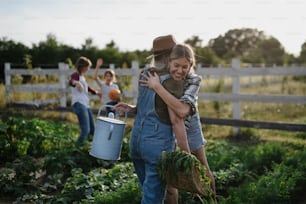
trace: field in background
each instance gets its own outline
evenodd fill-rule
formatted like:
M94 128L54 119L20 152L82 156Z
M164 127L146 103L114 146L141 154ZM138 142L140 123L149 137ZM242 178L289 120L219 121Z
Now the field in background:
M306 123L306 105L294 104L272 103L248 102L241 102L241 119L249 120L297 123ZM241 87L241 93L250 94L263 94L306 95L306 83L303 81L297 81L292 79L292 77L276 77L245 77L241 79L241 84L247 84ZM232 104L229 102L217 102L199 101L199 109L201 117L223 118L231 118L232 112ZM231 79L227 78L203 78L200 92L214 92L231 93ZM77 124L77 118L72 112L60 113L53 111L31 110L30 115L40 117L46 119L60 119ZM203 126L205 135L210 138L227 136L232 128L227 126L205 125ZM13 93L12 100L15 101L26 100L45 99L51 96L51 94L39 93ZM15 113L13 108L6 109L5 87L2 83L0 86L0 95L1 93L0 103L1 115L4 114L8 111ZM266 136L275 134L280 136L281 135L295 134L286 131L264 130L257 129ZM92 100L92 109L99 109L101 103L97 100ZM23 110L15 112L19 114L27 115L29 111ZM127 102L131 102L124 99L123 100ZM48 109L52 109L51 105Z
M306 106L298 104L271 103L249 102L241 102L241 118L248 120L275 121L305 123L306 121ZM255 94L262 95L266 94L287 95L306 95L306 82L293 80L292 77L280 77L267 80L262 78L253 79L253 82L258 81L255 84L242 86L240 90L241 94ZM200 116L205 117L213 117L230 118L232 113L232 104L229 102L215 102L199 101ZM204 79L201 87L200 92L208 92L229 93L231 92L230 79ZM248 80L246 76L245 80L241 80L241 83Z

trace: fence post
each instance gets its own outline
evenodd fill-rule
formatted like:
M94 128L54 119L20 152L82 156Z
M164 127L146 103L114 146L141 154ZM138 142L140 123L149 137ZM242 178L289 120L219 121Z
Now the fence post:
M132 89L133 96L137 96L138 90L138 83L139 75L138 77L139 73L139 65L138 61L132 61L132 65L131 69L132 69L134 74L133 74L132 78L133 90ZM137 102L137 97L133 97L133 103L136 104Z
M232 92L235 96L235 94L240 94L240 79L238 74L232 77ZM233 119L240 119L240 101L234 101L233 104ZM232 59L232 68L237 72L239 72L240 66L240 60L236 58ZM233 132L234 130L234 135L236 135L238 134L240 130L238 127L234 127Z
M11 64L9 63L5 63L5 82L6 98L6 104L10 104L11 102L10 88L11 84L11 74L9 72L11 68Z
M66 84L67 84L66 78L66 73L67 67L65 63L60 62L59 64L58 62L58 66L60 71L59 79L60 87L60 107L65 108L67 107L67 100L66 93L67 88Z

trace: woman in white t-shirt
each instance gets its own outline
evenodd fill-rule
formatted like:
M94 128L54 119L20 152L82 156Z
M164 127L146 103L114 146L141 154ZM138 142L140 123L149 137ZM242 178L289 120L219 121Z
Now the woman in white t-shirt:
M71 74L70 78L69 83L72 88L72 108L73 112L77 115L81 131L76 143L81 144L90 134L94 135L95 127L94 121L93 114L89 106L90 104L90 99L88 94L89 92L94 95L96 95L100 98L102 93L100 93L88 85L85 76L92 64L88 58L81 56L77 61L75 66L76 66L77 71Z
M120 91L118 86L116 83L116 77L115 73L112 69L108 69L104 72L103 77L103 81L99 78L98 74L100 66L103 64L103 60L102 58L98 58L96 64L96 68L94 72L93 78L95 79L97 83L100 87L100 89L102 96L101 101L103 106L104 105L113 105L117 104L120 100ZM114 112L110 107L106 107L106 110L107 116L109 112ZM110 96L110 92L113 90L118 90L114 93L118 93L116 94L111 94L111 99Z

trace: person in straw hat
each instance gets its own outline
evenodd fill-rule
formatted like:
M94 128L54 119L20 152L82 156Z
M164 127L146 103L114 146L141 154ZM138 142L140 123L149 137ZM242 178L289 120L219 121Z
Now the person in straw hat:
M201 77L194 73L192 68L184 80L184 93L179 97L174 94L172 90L176 89L176 92L178 92L180 88L176 85L171 88L165 86L165 81L162 84L158 75L153 74L146 77L146 80L140 81L143 85L153 89L158 94L156 98L161 97L166 103L168 108L172 109L176 114L180 114L179 110L181 107L177 105L178 102L182 102L189 103L192 107L193 112L187 121L188 122L187 135L189 147L192 154L194 154L205 167L207 171L207 175L211 178L211 186L215 203L217 203L216 199L215 182L214 177L209 167L205 152L204 146L206 143L202 130L198 109L197 103L198 93L200 87ZM179 44L175 45L169 57L170 59L175 57L181 55L180 52L192 52L192 48L185 44ZM178 194L177 190L170 186L168 188L166 201L170 204L178 202ZM182 123L177 123L173 127L175 134L185 134L185 132L181 130L186 127L182 127ZM171 61L170 64L170 69L169 71L173 79L177 81L179 79L175 76L180 72L177 68L171 69ZM158 113L160 108L156 107L156 111L160 118L165 118L162 113ZM190 60L193 65L195 64L194 58ZM176 101L173 97L174 96L180 99ZM194 56L194 54L189 54L189 56ZM186 47L186 49L182 48ZM156 103L158 105L157 100Z
M143 86L139 86L138 98L136 106L134 106L121 102L114 106L114 110L121 112L131 112L136 113L130 140L130 148L132 161L142 189L143 193L141 204L159 204L164 203L166 188L165 184L159 179L157 164L161 157L163 151L173 151L175 148L175 138L180 149L190 152L186 135L186 132L182 138L174 136L172 128L173 124L168 124L161 121L155 111L155 102L156 94L154 90ZM144 68L140 77L140 81L146 79L145 76L149 73L158 73L162 77L165 75L170 75L167 73L168 67L168 60L172 49L176 42L173 36L162 36L153 40L153 47L158 48L159 49L154 49L154 55L152 59L154 67ZM182 102L181 113L185 115L189 114L191 109L190 105ZM171 122L182 121L180 118L175 119L178 115L171 114L172 112L170 109ZM169 43L160 43L165 41Z

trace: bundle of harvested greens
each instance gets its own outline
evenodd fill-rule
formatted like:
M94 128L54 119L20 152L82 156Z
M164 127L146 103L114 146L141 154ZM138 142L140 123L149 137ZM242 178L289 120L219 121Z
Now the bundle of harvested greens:
M187 153L183 151L175 151L173 152L163 152L162 157L158 164L159 175L162 181L178 189L206 196L210 195L211 191L210 184L210 180L206 173L205 168L195 156Z

